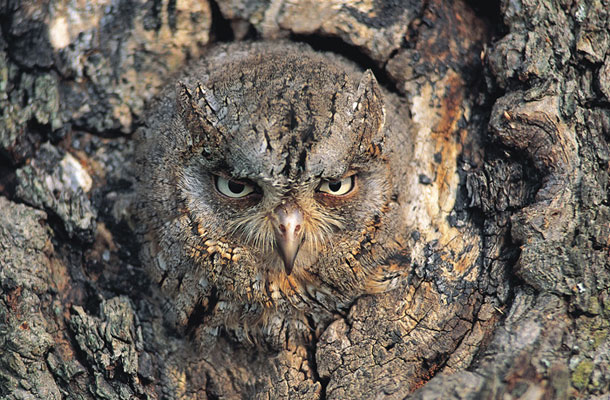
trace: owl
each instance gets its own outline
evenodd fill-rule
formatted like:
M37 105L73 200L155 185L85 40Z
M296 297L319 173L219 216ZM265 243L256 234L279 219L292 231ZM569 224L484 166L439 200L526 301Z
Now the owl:
M260 341L280 346L289 338L308 338L337 315L345 312L358 296L386 291L406 272L410 260L405 245L408 230L403 211L407 202L403 195L411 148L408 112L399 98L381 87L372 72L333 54L315 51L306 45L283 42L253 42L219 45L167 87L152 106L137 137L137 195L138 234L142 243L141 259L152 280L159 284L167 300L169 318L180 328L198 330L210 335L225 333L237 341Z

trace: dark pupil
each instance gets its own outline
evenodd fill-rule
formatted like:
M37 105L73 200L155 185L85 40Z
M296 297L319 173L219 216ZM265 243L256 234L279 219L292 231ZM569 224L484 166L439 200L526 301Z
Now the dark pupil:
M339 190L341 187L341 181L335 181L333 182L329 182L329 189L334 192L339 191Z
M229 190L232 192L236 194L241 193L244 189L245 185L234 181L229 181L228 186Z

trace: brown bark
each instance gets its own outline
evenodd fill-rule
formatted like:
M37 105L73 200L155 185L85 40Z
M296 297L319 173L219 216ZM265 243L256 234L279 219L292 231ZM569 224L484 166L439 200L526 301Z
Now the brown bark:
M575 398L607 395L610 391L610 211L608 193L610 174L610 3L606 0L584 2L519 0L481 7L473 2L429 0L352 2L303 0L296 2L172 0L148 1L4 1L0 7L0 398L395 398ZM415 162L421 202L413 205L418 221L406 277L392 292L358 299L347 313L313 335L313 342L274 353L222 339L213 348L177 333L163 321L168 309L140 265L130 205L133 197L132 137L147 103L167 80L216 41L245 39L298 39L320 49L338 52L373 70L382 84L406 98L414 124Z

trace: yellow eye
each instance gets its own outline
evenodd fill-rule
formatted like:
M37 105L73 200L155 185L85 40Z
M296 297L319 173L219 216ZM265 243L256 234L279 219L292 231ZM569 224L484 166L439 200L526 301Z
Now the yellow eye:
M356 175L352 175L341 180L331 181L323 180L317 191L337 196L342 196L347 194L354 188L355 176Z
M250 184L232 180L229 180L219 176L216 176L215 179L216 187L219 192L224 195L231 198L241 198L253 193L255 189L253 185Z

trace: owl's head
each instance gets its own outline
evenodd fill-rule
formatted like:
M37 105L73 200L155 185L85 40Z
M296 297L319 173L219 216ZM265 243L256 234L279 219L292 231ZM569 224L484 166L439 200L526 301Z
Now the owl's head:
M187 137L181 150L184 166L176 177L181 206L189 213L192 235L188 245L197 264L208 271L208 278L244 297L255 297L259 289L274 291L269 287L288 278L301 282L324 283L338 288L352 286L365 275L375 255L370 248L390 197L388 168L383 154L384 112L382 93L371 71L359 72L344 62L303 49L302 53L283 51L281 47L274 52L251 52L235 58L206 75L188 78L178 85L176 127ZM249 282L246 288L238 288L240 282Z

